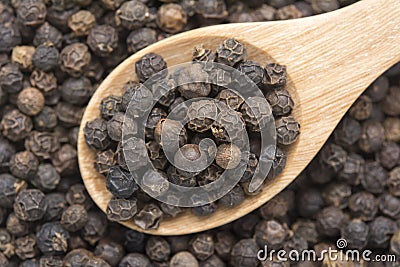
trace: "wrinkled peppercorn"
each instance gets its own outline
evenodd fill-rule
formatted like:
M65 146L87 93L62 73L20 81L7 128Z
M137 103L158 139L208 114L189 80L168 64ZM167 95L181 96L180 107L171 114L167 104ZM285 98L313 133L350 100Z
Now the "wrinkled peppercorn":
M171 3L172 4L165 4L161 6L158 10L157 15L157 24L161 30L162 30L169 33L176 33L181 31L185 26L187 22L187 14L179 4L175 4Z
M98 56L102 57L106 57L113 53L116 49L118 45L118 35L115 29L108 25L96 25L91 29L87 38L87 43L91 50Z
M36 49L34 54L33 55L32 61L34 66L44 71L49 71L53 70L57 66L59 58L59 52L53 43L45 42L47 43L40 44Z
M24 189L26 190L21 190L18 194L16 198L13 206L15 214L19 219L26 221L36 221L42 219L46 211L47 207L46 203L44 200L45 196L44 193L39 190L35 189Z
M17 93L21 91L23 86L23 75L16 64L14 64L10 63L2 67L0 71L0 85L3 90L8 93L13 94Z
M0 25L0 34L2 37L0 40L0 52L10 52L13 48L21 43L21 35L17 25L9 21L8 22L2 23Z

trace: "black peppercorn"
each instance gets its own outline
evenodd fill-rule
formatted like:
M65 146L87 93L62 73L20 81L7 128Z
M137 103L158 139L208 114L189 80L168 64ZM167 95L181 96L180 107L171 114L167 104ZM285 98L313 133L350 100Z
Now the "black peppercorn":
M358 219L353 219L348 223L344 225L341 229L341 237L345 239L347 242L347 247L350 249L356 249L360 250L364 248L365 248L368 242L369 232L369 228L367 224L362 221Z
M109 136L108 135L107 126L107 122L102 119L98 118L94 120L89 122L88 121L84 128L85 141L90 147L101 150L105 150L109 145L111 141Z
M295 142L297 139L300 133L300 124L291 116L286 116L288 117L283 117L279 118L276 122L277 140L279 144L285 145L289 145Z
M21 43L21 35L19 30L17 26L12 22L8 21L9 22L1 23L0 26L0 34L2 37L0 40L0 52L10 52L13 48Z
M274 116L282 116L289 115L291 112L294 106L294 102L290 95L290 94L287 90L283 89L281 90L271 90L267 92L266 97L267 100L271 106Z
M13 206L15 214L19 219L26 221L36 221L42 219L46 211L47 207L45 200L44 202L45 195L40 190L34 189L24 189L26 190L21 190L18 194L16 198Z
M246 101L242 106L240 111L241 111L243 119L252 132L260 132L262 128L266 127L267 120L269 120L271 116L269 107L265 105L266 101L263 97L254 96L256 97L249 97ZM287 141L294 141L297 139L299 124L295 121L293 117L289 116L290 117L283 117L276 122L278 141L282 139L279 138L284 138L282 134L290 136L290 140ZM283 127L280 131L278 127ZM284 126L286 123L288 127Z
M13 176L9 174L0 174L0 184L2 189L0 192L0 206L6 208L12 208L14 201L14 200L19 192L27 187L27 185L25 181L17 179Z
M294 195L293 191L286 190L277 195L265 204L259 208L260 215L267 220L275 218L284 218L290 210L292 210L295 204L294 200Z
M88 214L88 220L84 227L82 228L81 233L82 237L90 244L93 246L94 245L103 237L107 230L108 225L107 220L105 216L102 212L89 211Z
M212 214L216 211L217 207L217 205L213 202L211 203L209 203L202 206L197 206L192 209L192 211L195 215L200 217L207 216Z
M93 92L92 86L90 81L88 78L84 77L79 77L81 78L69 78L65 80L61 88L61 95L64 101L65 101L72 104L81 105L86 103L89 99Z
M211 256L214 252L214 243L213 238L210 234L204 233L203 234L199 234L193 237L189 244L189 249L194 255L197 259L201 260L205 260Z
M322 194L322 196L326 204L332 205L340 208L344 208L346 207L348 202L348 199L351 195L351 188L352 187L347 184L338 182L333 182L324 187Z
M113 197L108 203L106 212L107 214L107 218L112 221L126 221L132 218L137 212L137 207L136 203L137 203L136 199L120 199Z
M38 46L48 42L53 44L56 48L60 49L62 45L62 35L60 31L58 29L47 22L45 22L37 29L33 39L33 45L37 47Z
M32 184L41 190L45 192L51 191L55 189L58 185L61 179L60 175L58 173L55 168L55 167L50 164L46 163L44 163L39 165L36 174L31 181Z
M37 240L37 245L41 252L46 255L57 255L64 254L68 249L68 240L70 236L69 232L64 229L59 223L44 223L41 227L36 236Z
M121 104L122 100L121 97L113 96L108 96L101 101L100 110L101 116L106 120L108 120L112 118L115 114L121 110Z
M378 210L377 200L376 199L373 194L366 192L361 191L350 196L348 206L350 210L350 212L353 218L358 218L364 221L368 221L372 220L375 216Z
M363 176L361 180L361 184L364 188L366 190L372 193L379 193L383 192L386 182L388 178L388 174L386 170L377 162L376 161L374 162L369 162L365 164L364 169L364 173L367 174Z
M7 93L13 94L17 93L22 90L23 86L23 75L16 64L14 64L10 63L2 67L0 71L0 85L3 90Z
M147 204L138 213L134 218L134 221L136 225L143 229L154 229L158 228L159 225L162 218L163 213L162 212L158 206L154 204Z
M230 263L235 267L253 267L258 265L259 261L257 257L257 254L259 250L259 247L256 242L252 239L243 239L236 243L235 245L232 249Z
M400 218L400 201L398 198L386 193L385 195L385 193L379 197L379 210L385 215L391 217L389 218L398 219Z
M217 23L223 21L228 15L228 11L227 13L225 1L221 0L200 0L195 3L195 10L201 22L206 25L211 24Z
M34 66L44 71L49 71L53 69L57 66L59 58L59 52L56 47L51 43L47 42L42 44L37 47L34 54L33 55L32 61Z
M122 97L121 105L122 111L126 111L129 105L135 109L129 114L130 116L132 112L133 116L137 115L139 117L146 113L152 107L153 103L153 95L151 91L147 88L139 83L133 82L129 82L124 85L125 92Z
M136 69L136 73L138 77L141 82L145 82L148 79L154 75L157 75L157 77L163 77L167 74L163 70L167 68L167 64L161 56L154 53L149 53L144 56L138 61L135 64Z
M33 119L34 124L34 128L39 131L48 131L54 129L58 122L56 113L54 109L50 107L46 106L44 106L41 112L36 115Z
M138 253L132 253L128 254L123 258L119 264L119 267L152 267L153 265L150 261L145 255Z
M153 236L148 239L146 243L146 253L151 260L159 262L167 261L169 258L171 251L170 252L170 247L167 241L164 239L160 237Z
M239 185L238 185L234 187L234 188L221 198L219 199L219 203L226 207L234 207L240 204L244 201L245 195L243 190L241 186Z
M156 42L157 40L157 35L156 31L150 28L139 28L139 29L132 31L128 36L126 42L127 42L127 46L128 52L133 53L134 53Z
M318 213L316 217L317 223L317 228L321 235L325 235L327 236L334 237L338 235L342 226L346 223L346 219L345 215L342 211L342 210L334 206L330 206L323 209Z
M133 176L128 172L122 169L118 166L112 166L108 171L107 177L106 180L106 186L109 191L116 197L123 198L129 198L138 188Z
M382 216L378 216L370 223L369 224L369 244L371 247L378 248L384 248L388 245L390 238L394 233L397 230L396 223L390 219Z
M145 4L139 1L128 1L123 3L120 8L116 12L116 24L118 25L120 24L127 29L131 30L139 28L143 26L150 21L151 16L148 8Z
M51 155L55 152L60 148L60 144L58 139L56 135L52 133L44 132L40 132L34 131L29 134L29 135L25 140L25 148L30 151L36 156L40 159L50 159Z
M62 193L50 193L45 196L45 200L47 207L46 214L45 212L44 219L48 221L55 220L56 220L60 219L63 211L67 208L68 204L66 200L65 195Z
M399 162L400 156L400 147L399 145L395 143L390 141L387 141L383 143L380 151L376 153L376 159L379 161L382 166L389 170L396 166L397 162Z
M193 80L205 80L209 78L208 76L209 74L204 70L203 66L199 63L195 63L189 67L183 69L179 73L177 79L177 83L182 85L178 86L178 90L182 97L189 99L200 97L205 97L209 95L211 91L211 86L209 83L205 83L199 82L193 83Z

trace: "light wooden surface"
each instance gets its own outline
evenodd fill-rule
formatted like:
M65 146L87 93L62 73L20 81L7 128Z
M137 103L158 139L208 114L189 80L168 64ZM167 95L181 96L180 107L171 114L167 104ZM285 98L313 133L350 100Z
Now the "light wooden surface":
M170 66L190 61L193 47L202 43L207 47L215 49L218 43L229 37L234 37L248 44L249 58L262 63L268 61L268 53L276 62L286 65L290 78L297 90L293 92L296 103L294 115L301 123L301 134L299 140L290 149L286 168L282 174L271 183L266 186L260 195L246 199L242 205L232 209L219 208L216 213L206 218L198 218L188 213L174 219L162 221L158 230L143 231L129 221L122 224L128 227L151 234L164 235L177 235L197 232L213 228L235 220L254 210L266 202L292 182L317 153L350 106L370 83L391 66L400 60L400 0L364 0L351 6L326 14L296 20L239 24L228 24L202 28L176 35L150 46L128 58L108 76L97 90L87 108L83 118L79 135L78 149L80 170L88 192L99 207L104 211L111 196L105 188L105 178L94 171L93 164L94 151L88 148L85 143L82 130L86 122L99 116L99 105L102 98L109 95L120 95L122 85L129 80L136 79L135 74L134 63L146 53L155 52L163 56Z

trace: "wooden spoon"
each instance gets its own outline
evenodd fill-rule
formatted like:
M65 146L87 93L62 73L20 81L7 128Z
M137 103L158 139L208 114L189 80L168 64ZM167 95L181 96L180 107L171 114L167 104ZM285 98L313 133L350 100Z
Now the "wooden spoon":
M400 0L363 0L352 5L330 13L296 20L218 25L194 30L179 34L156 43L136 53L124 61L105 79L92 98L83 117L79 134L78 151L80 170L88 192L99 207L105 211L111 195L106 189L104 176L97 173L93 166L94 151L87 146L84 139L83 130L86 122L99 117L99 106L102 99L110 95L122 95L121 88L128 80L136 80L134 63L147 53L154 52L163 56L169 66L191 61L191 54L195 45L203 44L208 48L215 49L224 39L233 37L247 44L249 58L262 63L272 59L277 63L286 65L291 82L296 88L292 93L296 102L294 114L301 124L301 134L299 140L289 150L286 168L281 175L266 185L262 193L256 196L247 198L240 206L230 209L220 207L215 214L205 218L199 218L188 212L174 219L164 219L157 230L142 230L130 221L121 224L139 231L159 235L178 235L199 232L226 224L245 215L259 207L281 191L294 180L318 152L351 105L365 89L371 83L386 70L400 60Z

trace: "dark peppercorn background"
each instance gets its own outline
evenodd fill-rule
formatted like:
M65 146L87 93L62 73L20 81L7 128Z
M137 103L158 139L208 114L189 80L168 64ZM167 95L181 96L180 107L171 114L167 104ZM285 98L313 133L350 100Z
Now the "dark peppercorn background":
M317 157L292 185L256 211L228 225L203 233L186 236L166 237L147 236L106 220L106 216L96 208L85 190L78 172L76 148L77 131L85 105L103 78L119 63L129 55L174 33L217 23L257 21L298 18L331 11L355 2L354 0L248 0L244 1L222 0L133 1L115 0L5 0L0 3L0 198L0 266L25 267L50 266L172 266L176 267L219 266L249 267L260 266L318 266L322 263L281 263L268 261L260 263L256 258L257 251L265 245L275 249L298 250L313 248L317 251L335 244L338 237L346 238L349 248L370 249L375 253L400 255L400 83L400 63L393 67L373 83L352 107ZM124 105L124 100L110 99L102 105L102 116L112 116L112 105ZM104 127L104 137L93 141L100 147L109 142L108 135L118 140L120 134ZM99 158L98 170L108 167L101 165L111 160L106 150ZM194 211L204 215L216 208L209 204ZM291 108L290 102L286 107L277 106L273 112L280 114ZM389 263L375 263L371 266L393 266ZM268 96L285 99L286 94ZM130 12L133 5L137 12Z

